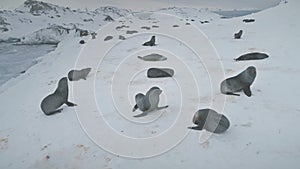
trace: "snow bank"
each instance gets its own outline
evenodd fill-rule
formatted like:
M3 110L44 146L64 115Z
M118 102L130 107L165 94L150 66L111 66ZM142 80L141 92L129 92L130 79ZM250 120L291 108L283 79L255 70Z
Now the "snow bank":
M24 44L29 45L29 44L33 45L40 44L57 44L62 40L70 33L70 29L57 25L51 25L50 27L44 28L37 31L27 36L23 37L20 43L18 44Z

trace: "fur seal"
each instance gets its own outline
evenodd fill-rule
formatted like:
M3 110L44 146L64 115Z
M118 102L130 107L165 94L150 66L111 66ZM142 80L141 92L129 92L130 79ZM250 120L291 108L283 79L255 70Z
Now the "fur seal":
M251 96L251 92L250 87L254 81L256 76L256 68L253 66L249 66L248 68L239 74L233 77L231 77L222 81L220 87L221 93L229 95L234 95L241 96L238 94L233 93L236 92L242 91L249 97Z
M244 22L246 23L255 22L255 19L243 19L243 23Z
M240 30L239 32L234 34L234 38L236 39L240 39L242 35L243 31L244 30Z
M146 55L142 57L143 56L137 56L137 58L138 58L145 61L163 61L168 59L164 56L159 54L151 53L153 54Z
M254 52L252 53L248 53L244 54L239 57L233 60L238 61L253 60L261 60L269 57L267 54L258 52Z
M230 123L227 117L221 114L220 114L214 110L210 109L200 109L194 114L193 119L193 123L197 125L198 126L188 127L190 129L198 130L202 130L204 129L210 132L219 134L224 132L229 128L230 124Z
M55 92L49 95L43 99L40 106L45 115L50 115L58 113L62 111L63 109L64 108L57 109L64 104L65 104L68 106L75 106L77 105L68 101L68 82L66 77L63 77L63 78L59 80L58 86L55 91Z
M90 73L91 69L92 68L84 68L86 69L77 70L73 70L69 71L68 75L68 79L71 81L77 81L81 79L87 80L86 79L87 75Z
M143 42L143 46L155 46L155 36L152 36L150 40L151 41L148 41L144 43Z
M114 38L113 37L113 36L106 36L104 39L104 41L108 41Z
M150 78L156 78L171 77L174 75L174 70L169 68L152 68L148 69L147 73L147 77Z
M168 107L168 105L162 107L158 107L159 101L159 96L162 92L163 91L159 88L155 86L156 87L152 87L149 91L147 91L146 95L142 94L143 93L138 93L135 97L135 99L136 105L134 106L132 111L134 112L135 110L140 109L143 113L133 116L135 117L140 117L144 116L148 114L148 112L151 112L156 110L160 110Z

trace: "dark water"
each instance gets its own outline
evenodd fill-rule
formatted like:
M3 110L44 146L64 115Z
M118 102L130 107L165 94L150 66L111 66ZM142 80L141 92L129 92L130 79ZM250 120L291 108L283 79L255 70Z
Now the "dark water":
M0 43L0 85L1 85L10 79L17 76L32 66L37 63L36 58L40 57L56 49L56 45L16 45L9 43Z

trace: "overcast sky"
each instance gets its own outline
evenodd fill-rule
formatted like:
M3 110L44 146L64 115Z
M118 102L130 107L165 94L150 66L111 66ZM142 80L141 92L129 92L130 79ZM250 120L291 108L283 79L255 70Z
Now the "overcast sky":
M42 0L42 1L51 3L63 6L67 6L73 8L79 8L83 9L87 8L90 9L94 9L101 6L106 6L108 5L135 10L153 10L158 8L174 6L179 6L202 7L214 8L231 9L264 9L273 6L281 0ZM22 4L26 0L0 0L0 9L13 9L17 7Z

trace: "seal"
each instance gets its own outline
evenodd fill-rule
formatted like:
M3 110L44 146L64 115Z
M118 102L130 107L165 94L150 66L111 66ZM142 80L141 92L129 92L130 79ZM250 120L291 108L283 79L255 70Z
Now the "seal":
M248 23L255 22L255 19L243 19L243 22Z
M137 110L138 109L142 111L143 113L133 116L135 117L141 117L146 115L150 112L159 110L164 109L168 107L168 105L162 107L158 107L159 101L159 96L162 92L162 90L158 87L154 86L156 87L152 87L151 89L147 91L146 95L139 93L135 96L135 100L136 104L133 108L133 112Z
M68 82L66 77L63 77L63 78L59 80L58 86L55 91L55 92L45 97L42 101L40 106L45 115L52 115L60 112L64 109L62 108L58 108L64 104L71 107L75 106L77 105L68 101Z
M163 61L168 59L164 56L159 54L153 53L152 54L146 55L142 57L143 56L137 56L137 58L138 58L145 61Z
M241 61L252 60L261 60L269 57L267 54L258 52L251 52L253 53L248 53L244 54L239 57L233 60L237 61Z
M210 132L218 134L225 132L229 127L230 126L230 122L226 116L222 114L220 114L214 110L212 109L199 109L194 115L192 120L195 125L196 123L196 126L190 127L187 128L189 129L198 130L202 130L204 129Z
M148 69L147 73L147 77L150 78L157 78L172 77L174 74L174 70L169 68L152 68Z
M244 30L240 30L239 32L234 34L234 38L236 39L240 39L242 35L243 31Z
M239 74L233 77L231 77L222 81L220 87L221 93L229 95L233 95L240 96L239 94L235 94L235 92L243 91L249 98L251 96L251 92L250 87L254 81L256 76L256 68L253 66L249 66L248 68Z
M155 46L155 36L152 36L150 40L151 41L148 41L144 43L143 42L143 46Z
M69 71L68 75L68 79L71 81L77 81L81 79L87 80L86 79L87 75L90 73L91 69L92 68L84 68L86 69L77 70L73 70Z

